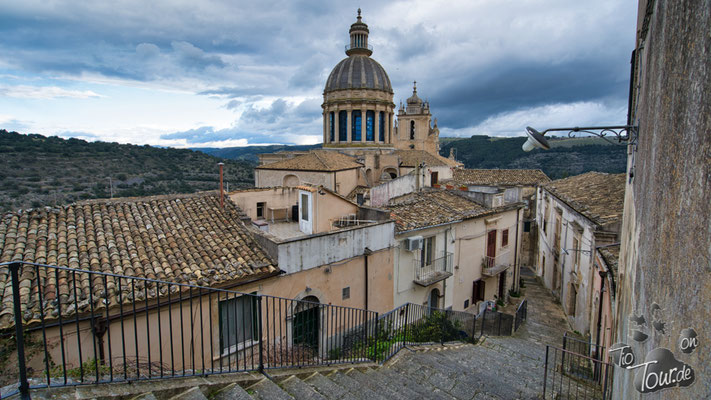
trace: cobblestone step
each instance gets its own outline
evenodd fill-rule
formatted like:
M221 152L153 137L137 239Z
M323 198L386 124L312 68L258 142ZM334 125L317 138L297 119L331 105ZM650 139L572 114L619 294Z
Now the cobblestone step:
M170 398L170 400L208 400L204 395L199 387L194 387L184 392Z
M273 399L278 400L291 400L294 398L283 390L276 384L269 379L265 378L259 382L247 388L246 390L253 398L263 400L269 400Z
M325 400L326 398L318 392L317 393L316 389L303 381L296 376L291 376L285 380L280 383L280 386L296 399L303 400Z
M427 382L420 380L416 380L409 376L401 374L393 369L384 367L377 370L377 373L382 375L384 377L385 381L396 387L404 387L419 394L418 398L422 398L442 400L449 400L454 399L454 397L433 386Z
M395 386L391 384L385 384L380 378L379 374L367 374L356 369L352 369L345 374L352 378L363 386L368 388L387 397L388 399L397 400L411 400L413 396L417 396L417 393L413 392L408 389L401 386Z
M344 388L353 396L352 398L367 400L387 400L386 397L382 396L374 391L360 384L359 382L339 371L334 371L326 376L335 383Z
M326 398L331 400L342 399L347 399L350 395L349 391L317 372L305 379L304 382L311 386L320 394Z
M212 397L212 400L248 400L253 399L239 384L233 383L215 393Z

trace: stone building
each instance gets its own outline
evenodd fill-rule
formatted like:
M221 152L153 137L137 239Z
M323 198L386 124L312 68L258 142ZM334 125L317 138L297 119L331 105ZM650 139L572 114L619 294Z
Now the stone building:
M390 79L384 68L372 58L373 48L368 42L369 27L363 22L359 8L356 22L349 29L350 41L345 47L346 57L335 66L326 81L323 94L323 152L339 153L348 156L361 165L357 172L357 184L331 188L344 196L355 197L354 189L359 186L360 194L368 192L364 189L376 186L412 172L419 166L427 168L426 186L439 180L451 178L452 170L462 166L457 161L439 156L439 130L435 119L433 127L429 103L418 98L416 86L405 107L401 103L395 122L395 111L394 94ZM265 174L260 171L255 178L255 185L261 187L284 183L278 178L292 175L292 164L282 164L286 159L299 157L284 153L276 155L261 155L259 170L269 170L270 180L261 179Z
M642 393L636 383L645 369L651 385L659 371L652 367L629 370L615 366L614 387L615 398L635 399L706 399L711 397L711 282L711 113L711 1L665 1L639 0L635 49L633 60L630 123L639 127L638 137L628 147L628 161L619 271L616 341L630 346L638 364L645 362L654 349L665 348L671 351L678 363L694 370L695 382L673 382L670 389L653 392L646 390ZM682 331L690 328L695 330L699 346L694 350L680 348ZM638 342L630 337L636 329L649 336L646 341ZM631 321L632 314L645 316L647 325L639 325ZM654 329L652 323L665 324L663 330Z
M585 335L591 334L591 322L598 311L593 308L594 255L597 247L619 243L624 197L625 174L611 174L591 172L550 182L538 188L537 203L537 221L539 236L539 250L536 271L545 284L560 301L573 329Z
M420 191L396 197L390 200L387 208L396 225L395 239L396 244L393 256L393 282L394 305L400 305L409 302L477 314L487 302L493 303L498 299L507 301L510 289L516 291L521 241L521 231L519 226L523 203L513 203L496 207L485 207L472 200L464 192L449 190L425 189Z

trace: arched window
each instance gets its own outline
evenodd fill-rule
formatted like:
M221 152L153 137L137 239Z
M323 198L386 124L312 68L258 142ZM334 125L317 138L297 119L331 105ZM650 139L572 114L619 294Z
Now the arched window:
M379 114L379 141L381 142L385 142L385 113L381 111Z
M415 138L415 122L413 119L410 124L410 140L414 140Z
M360 110L353 110L352 113L352 136L351 141L356 142L361 141L361 120L362 118Z
M347 142L348 139L347 134L347 111L340 111L339 114L339 141L342 142Z
M329 115L329 134L330 140L329 138L330 143L335 141L335 128L334 124L335 120L334 112L330 112Z
M370 110L366 111L366 141L374 141L374 111Z

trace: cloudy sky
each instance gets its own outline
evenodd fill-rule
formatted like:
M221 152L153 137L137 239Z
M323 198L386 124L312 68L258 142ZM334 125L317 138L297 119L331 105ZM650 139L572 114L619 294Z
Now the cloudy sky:
M348 41L348 30L360 5L370 30L370 42L374 47L373 57L386 69L395 88L395 104L411 95L412 81L417 79L419 96L429 100L443 137L482 134L494 136L521 136L526 125L537 127L625 123L630 55L634 45L636 6L634 1L616 0L576 1L567 0L363 1L268 0L70 1L0 0L0 128L22 132L97 140L182 147L217 147L272 143L320 143L322 89L332 67L345 56L343 50Z

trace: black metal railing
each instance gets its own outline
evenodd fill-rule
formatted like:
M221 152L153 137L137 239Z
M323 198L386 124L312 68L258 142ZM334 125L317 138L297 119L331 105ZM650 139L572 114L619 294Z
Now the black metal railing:
M16 385L16 389L3 390L3 397L19 393L25 398L29 390L35 388L206 375L274 368L371 361L367 356L365 343L375 332L377 313L360 309L164 281L30 263L0 263L0 273L9 271L0 318L3 370L16 370L16 375L4 374L0 379L0 387Z
M312 302L307 298L299 300L143 278L39 264L15 262L0 264L0 284L4 284L0 321L0 366L6 373L0 376L3 397L19 393L26 399L30 389L125 381L148 380L281 368L367 362L384 362L402 348L410 345L462 341L475 342L481 335L511 335L514 316L486 311L478 317L470 313L440 309L408 303L382 315L368 310Z
M527 299L523 299L523 300L519 305L517 308L515 315L514 326L514 332L518 330L521 325L527 318Z
M611 364L568 350L552 346L546 346L546 353L544 373L543 394L543 399L611 399L612 378L613 370Z
M445 256L426 262L426 260L414 260L415 266L414 270L415 272L415 276L414 281L422 285L429 285L440 281L452 276L453 253L445 253Z

